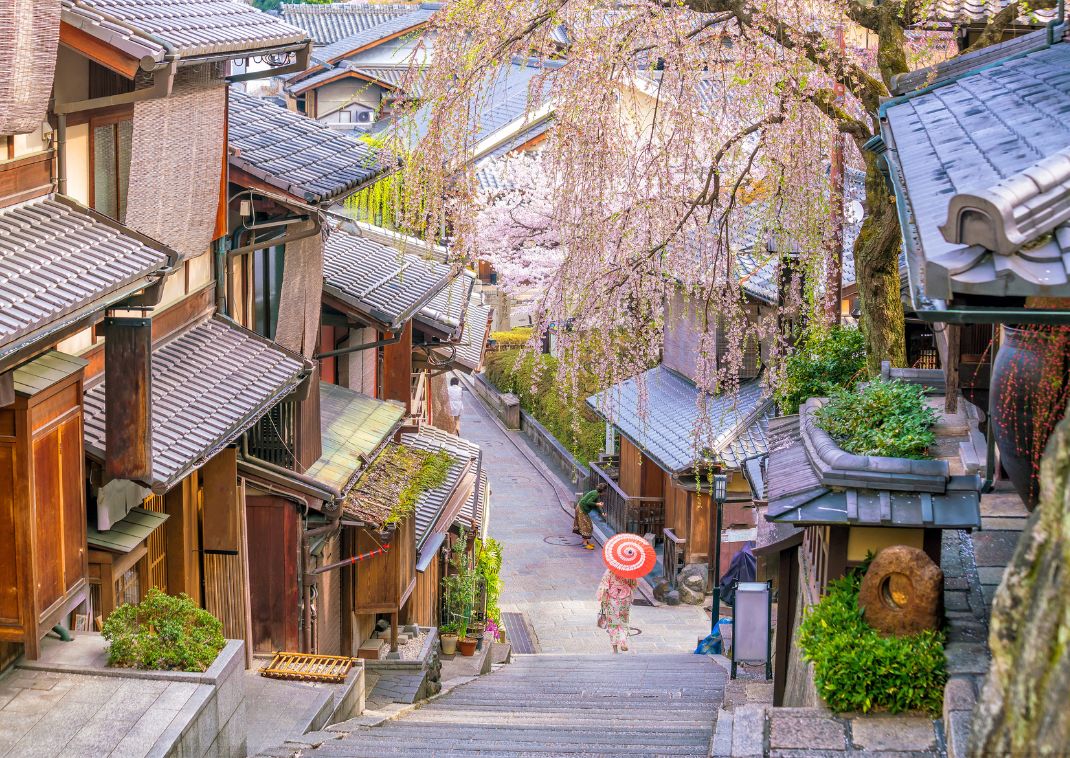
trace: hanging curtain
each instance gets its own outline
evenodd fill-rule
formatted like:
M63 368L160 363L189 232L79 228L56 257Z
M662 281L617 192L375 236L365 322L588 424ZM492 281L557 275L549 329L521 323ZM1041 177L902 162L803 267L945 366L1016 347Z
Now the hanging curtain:
M214 234L221 184L221 155L225 148L226 84L212 65L185 70L176 79L171 96L136 103L134 107L130 171L125 224L169 246L188 259L208 252Z
M54 78L60 29L60 0L3 0L0 4L0 134L6 135L28 133L38 130L45 118Z
M318 345L323 281L323 239L321 235L314 235L285 245L283 278L275 340L281 346L311 359ZM310 226L301 225L294 227L294 233L307 230Z

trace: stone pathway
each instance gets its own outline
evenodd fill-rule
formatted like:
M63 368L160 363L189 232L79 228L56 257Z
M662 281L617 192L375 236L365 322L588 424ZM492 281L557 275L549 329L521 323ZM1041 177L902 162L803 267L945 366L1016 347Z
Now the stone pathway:
M504 544L502 611L523 612L534 633L541 653L603 654L610 651L607 635L596 627L598 608L594 595L605 568L599 550L583 551L578 537L572 533L572 518L563 509L552 478L556 476L535 455L525 456L519 447L527 444L523 434L503 430L475 395L466 390L460 435L482 446L484 467L488 474L491 488L490 535ZM633 637L630 653L693 652L698 640L709 632L709 617L697 606L632 606L631 625L641 632Z

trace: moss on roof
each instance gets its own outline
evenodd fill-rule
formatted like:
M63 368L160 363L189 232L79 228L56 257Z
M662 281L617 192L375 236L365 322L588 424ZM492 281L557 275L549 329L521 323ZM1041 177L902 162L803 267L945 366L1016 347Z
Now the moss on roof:
M414 512L416 502L422 492L439 486L445 481L448 471L455 459L443 451L427 451L390 443L362 475L344 502L343 508L346 515L379 529L395 525Z

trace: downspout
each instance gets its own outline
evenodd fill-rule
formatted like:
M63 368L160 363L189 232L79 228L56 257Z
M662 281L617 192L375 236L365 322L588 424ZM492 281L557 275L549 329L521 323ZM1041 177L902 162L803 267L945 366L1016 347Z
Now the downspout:
M58 114L57 119L57 144L56 149L57 171L57 192L61 195L66 195L67 187L66 153L67 125L66 114Z
M350 346L322 353L313 354L313 359L318 360L338 356L369 349L381 347L398 343L401 339L403 335L403 329L393 331L395 336L372 342L354 346Z

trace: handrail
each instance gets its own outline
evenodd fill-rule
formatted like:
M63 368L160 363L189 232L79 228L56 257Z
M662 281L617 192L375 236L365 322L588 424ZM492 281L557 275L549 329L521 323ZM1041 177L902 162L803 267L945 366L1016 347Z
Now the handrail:
M592 471L598 473L606 484L618 494L622 498L630 502L652 502L650 503L664 502L664 497L638 496L633 496L626 494L612 477L595 463L590 462L589 467Z

